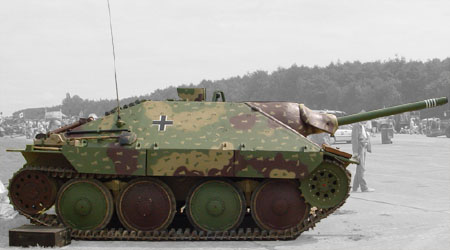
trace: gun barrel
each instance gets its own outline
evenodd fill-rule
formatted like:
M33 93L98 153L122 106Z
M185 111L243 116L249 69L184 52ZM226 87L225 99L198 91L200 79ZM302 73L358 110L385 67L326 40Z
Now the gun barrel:
M337 118L338 124L339 126L342 125L350 124L373 119L386 116L398 114L400 113L412 111L439 106L448 103L448 97L442 97L440 98L435 98L417 102L413 103L405 104L377 110L367 112L345 116Z

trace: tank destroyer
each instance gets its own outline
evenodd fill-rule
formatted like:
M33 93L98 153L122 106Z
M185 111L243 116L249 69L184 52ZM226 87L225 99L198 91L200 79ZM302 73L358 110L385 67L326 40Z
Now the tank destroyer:
M104 117L97 119L83 119L45 134L37 135L33 143L20 151L26 160L25 165L10 179L9 196L14 208L36 224L47 226L63 225L71 229L71 236L75 239L120 240L283 240L294 239L343 205L349 194L350 174L345 167L355 162L350 154L325 145L318 145L307 139L308 135L322 132L333 134L339 126L404 112L437 106L447 103L447 98L438 98L337 118L333 115L314 112L302 104L287 102L225 102L224 92L216 91L211 102L205 101L206 89L178 88L179 100L157 101L137 101L106 113ZM45 212L54 206L57 215Z

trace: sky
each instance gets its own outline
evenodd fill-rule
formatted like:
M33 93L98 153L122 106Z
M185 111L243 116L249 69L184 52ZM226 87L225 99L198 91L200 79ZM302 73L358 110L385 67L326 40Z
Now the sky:
M388 60L397 57L415 60L443 59L450 56L450 0L349 0L273 1L241 0L191 0L187 1L171 0L152 1L148 0L110 0L120 98L150 93L159 88L199 82L204 79L216 80L263 70L271 72L280 67L286 68L292 65L325 66L332 62ZM94 100L115 98L114 73L107 0L0 0L0 110L5 116L24 108L59 105L67 93Z

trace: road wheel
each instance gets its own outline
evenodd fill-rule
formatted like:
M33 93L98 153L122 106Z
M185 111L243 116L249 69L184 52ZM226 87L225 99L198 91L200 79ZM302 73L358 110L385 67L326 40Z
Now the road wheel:
M246 210L245 198L243 192L233 183L231 181L214 179L200 182L200 183L192 188L186 202L186 210L187 216L193 226L200 230L209 231L225 231L235 229L240 225L244 217Z
M63 185L57 195L56 208L56 212L63 223L70 228L84 230L94 230L103 229L109 222L114 211L113 200L111 193L100 181L93 179L72 179Z
M147 231L158 230L167 228L174 218L176 211L176 203L174 195L170 188L166 184L159 180L152 178L138 178L128 183L128 184L121 192L116 202L116 210L120 221L128 230L141 231Z
M299 185L298 181L278 179L270 179L261 183L252 194L251 210L252 216L254 220L260 228L267 230L284 230L296 227L298 225L306 218L310 210L308 205L302 197L299 189Z

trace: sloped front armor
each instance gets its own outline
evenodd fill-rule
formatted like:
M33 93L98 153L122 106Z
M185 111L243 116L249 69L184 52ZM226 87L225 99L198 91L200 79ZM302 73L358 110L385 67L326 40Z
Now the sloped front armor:
M302 104L287 102L247 102L248 105L261 112L273 120L279 122L272 125L278 127L281 123L288 126L304 136L307 136L311 134L326 132L332 134L337 130L338 126L336 117L333 115L315 112L311 110Z

